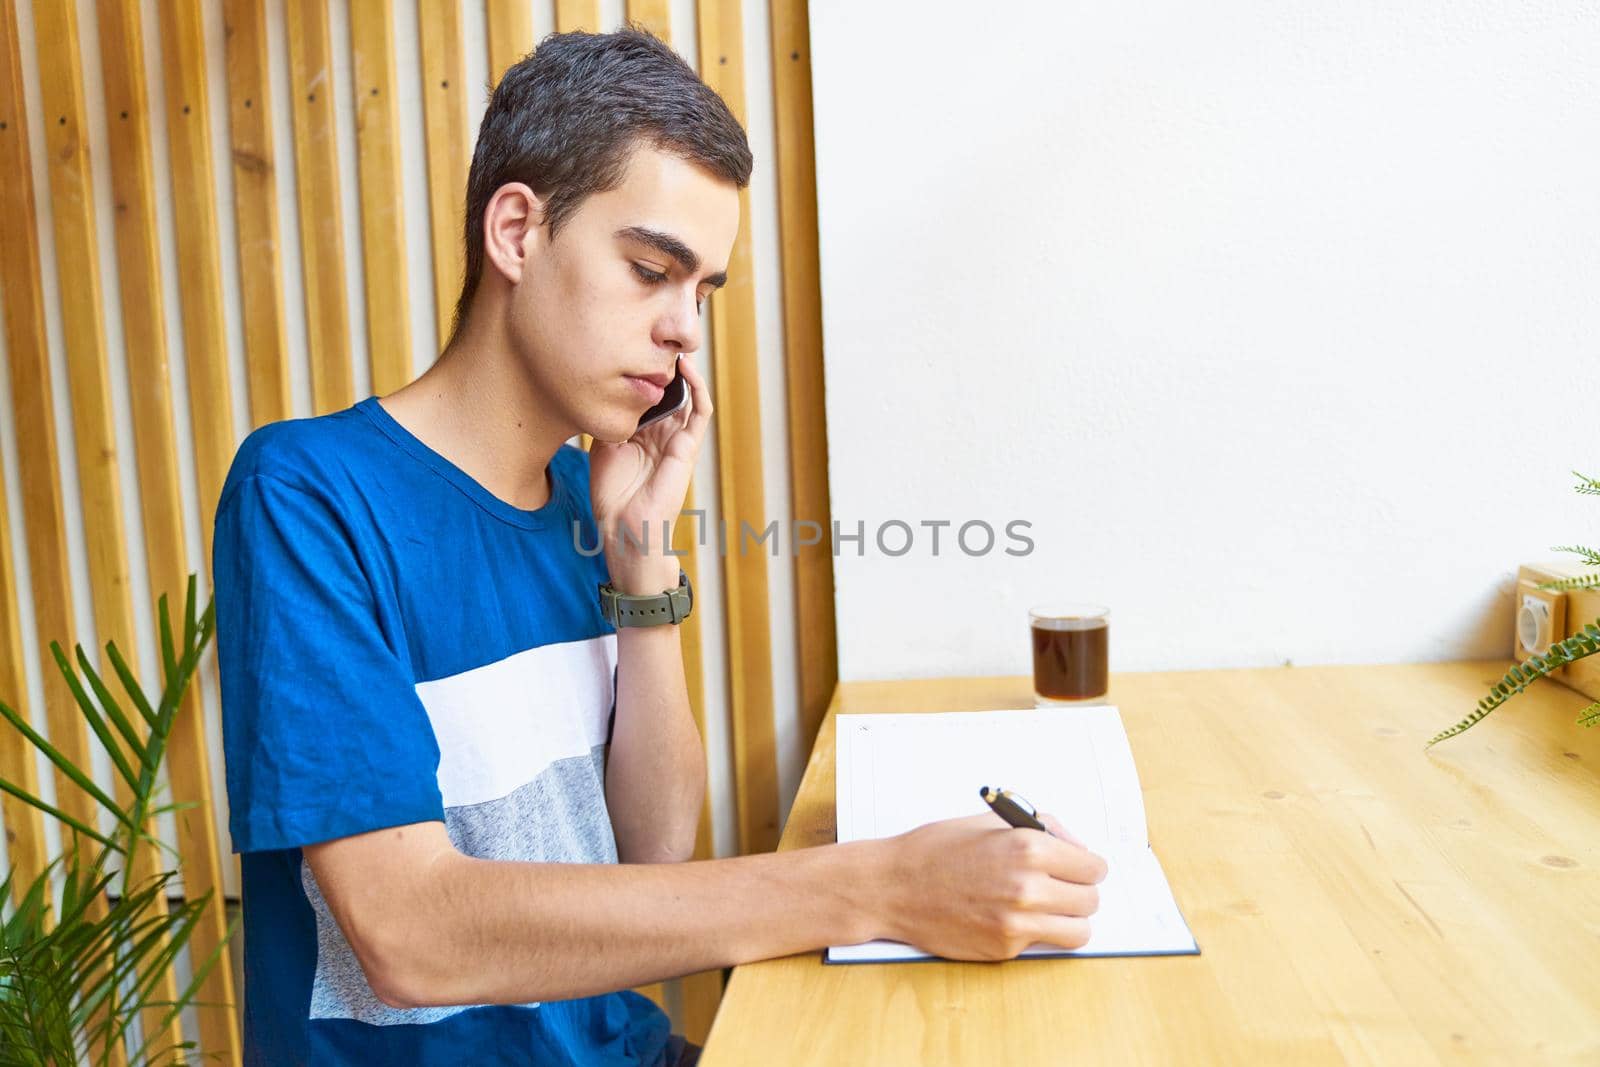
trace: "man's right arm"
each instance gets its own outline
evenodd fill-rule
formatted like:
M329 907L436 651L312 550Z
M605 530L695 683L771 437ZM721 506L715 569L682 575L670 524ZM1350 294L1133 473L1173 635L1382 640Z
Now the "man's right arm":
M395 827L308 846L303 854L378 998L398 1007L543 1001L594 995L700 971L881 937L900 940L954 959L1006 959L1039 940L1075 949L1086 941L1105 861L1073 843L1035 831L1009 829L988 813L931 824L892 838L714 860L655 864L576 864L497 861L467 857L454 848L439 821Z

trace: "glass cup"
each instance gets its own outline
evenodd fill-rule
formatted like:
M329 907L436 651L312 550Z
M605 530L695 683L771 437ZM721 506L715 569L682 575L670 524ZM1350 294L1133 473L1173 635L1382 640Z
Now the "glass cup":
M1037 707L1085 705L1103 703L1108 691L1108 651L1109 609L1105 606L1076 603L1058 603L1032 608L1029 613L1033 661L1035 703Z

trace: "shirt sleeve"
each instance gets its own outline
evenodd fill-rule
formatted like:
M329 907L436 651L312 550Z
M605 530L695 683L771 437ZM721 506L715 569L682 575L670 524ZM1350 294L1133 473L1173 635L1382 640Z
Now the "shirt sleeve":
M243 852L291 848L396 825L444 819L437 779L439 751L427 714L416 693L395 616L383 611L349 530L326 499L270 475L252 474L230 488L217 513L214 543L214 583L226 777L234 851Z

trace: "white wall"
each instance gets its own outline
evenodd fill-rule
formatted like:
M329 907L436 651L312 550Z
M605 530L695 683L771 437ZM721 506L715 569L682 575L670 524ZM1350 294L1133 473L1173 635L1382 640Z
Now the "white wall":
M850 529L866 520L866 554L836 559L841 675L847 679L1029 671L1025 609L1040 598L1096 599L1113 607L1112 670L1431 660L1510 655L1509 586L1518 562L1551 556L1550 546L1595 541L1600 501L1572 494L1572 467L1600 476L1597 339L1600 329L1600 11L1594 4L1260 2L1006 5L978 21L972 4L865 5L813 0L812 19L833 515ZM919 533L911 553L891 559L870 541L880 521L1030 519L1033 553L968 557Z

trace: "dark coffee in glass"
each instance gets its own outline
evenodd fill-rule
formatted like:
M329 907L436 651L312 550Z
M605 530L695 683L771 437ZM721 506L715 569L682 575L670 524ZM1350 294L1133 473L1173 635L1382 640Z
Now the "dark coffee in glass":
M1091 703L1103 699L1108 691L1108 655L1109 611L1100 605L1068 605L1038 607L1029 612L1036 705Z

